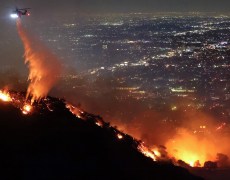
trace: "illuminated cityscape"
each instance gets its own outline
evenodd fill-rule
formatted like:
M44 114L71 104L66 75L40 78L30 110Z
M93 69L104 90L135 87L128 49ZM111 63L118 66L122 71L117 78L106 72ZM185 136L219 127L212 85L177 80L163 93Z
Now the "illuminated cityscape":
M110 89L120 92L116 97L117 101L122 101L128 98L132 98L138 101L147 103L150 109L167 105L169 109L176 110L181 109L185 110L188 108L201 109L212 112L220 120L228 120L230 116L228 104L230 98L229 77L229 68L230 46L229 42L230 20L228 16L221 16L173 15L158 16L150 14L120 14L122 15L89 17L83 23L75 19L57 23L43 28L38 22L41 38L48 43L51 48L56 49L56 53L62 57L63 61L71 61L70 67L76 68L78 72L65 74L62 78L64 84L63 89L74 92L77 89L85 89L86 84L79 84L80 80L87 79L88 85L93 87L87 89L86 93L90 97L100 96L103 92L103 87L97 88L97 81L108 83ZM109 88L105 87L104 91Z

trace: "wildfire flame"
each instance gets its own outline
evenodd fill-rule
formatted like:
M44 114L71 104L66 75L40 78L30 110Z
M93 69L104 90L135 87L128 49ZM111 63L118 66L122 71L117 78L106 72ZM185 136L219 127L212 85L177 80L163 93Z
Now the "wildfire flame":
M30 82L29 86L27 90L27 99L30 95L32 97L31 102L38 101L47 96L48 93L53 86L56 82L57 78L60 74L61 70L61 66L57 58L52 53L47 50L47 48L42 45L39 40L34 38L28 34L26 30L23 27L20 21L21 20L17 20L17 26L18 32L22 41L24 45L25 52L24 57L25 55L25 63L28 64L29 70L29 75L28 79Z
M121 134L117 134L117 138L119 139L123 139L123 135Z
M16 95L15 93L11 93L6 91L0 90L0 100L4 101L5 102L9 102L15 107L21 109L22 113L26 115L32 113L33 109L33 107L29 102L25 103L24 104L25 100L24 96Z
M97 126L102 127L103 127L103 122L99 120L98 119L95 123Z
M157 157L161 157L161 153L156 149L153 149L152 151Z
M154 162L155 160L156 162L157 158L153 151L152 151L147 147L143 144L145 143L140 143L139 147L138 145L138 150L147 157L150 157Z
M33 108L30 104L25 104L22 108L22 113L26 115L30 113L31 113L31 112Z
M205 132L209 132L210 125L205 125L201 124L195 129L189 131L189 130L184 128L178 129L178 133L169 141L165 144L166 148L163 146L153 146L152 145L150 149L144 142L136 140L137 139L133 138L134 146L139 152L155 161L161 161L168 160L172 157L172 160L181 160L183 161L192 167L199 167L203 166L206 161L211 161L218 162L217 153L228 154L228 147L229 137L223 138L220 130L227 126L226 123L222 123L217 126L216 125L211 128L214 134L209 133L205 134ZM114 135L118 140L125 140L128 135L122 131L117 129L105 122L99 116L95 116L86 112L80 108L72 105L68 103L65 103L70 112L71 112L80 119L85 120L89 119L93 120L94 124L103 128L111 128L115 132ZM21 111L24 115L28 115L32 113L37 105L32 106L30 101L26 100L25 96L20 93L8 92L4 90L0 90L0 100L4 102L8 102L17 108L22 110ZM51 103L48 98L41 101L47 106L47 110L54 111L49 107L52 107L52 103ZM223 139L220 142L213 139L218 135L218 139ZM178 162L174 161L176 165L181 165L179 161ZM197 132L194 134L194 130Z
M12 98L11 98L9 93L7 92L1 91L0 89L0 100L4 101L5 102L11 102L12 100Z
M194 129L190 131L187 129L182 128L172 139L165 144L166 148L163 146L151 146L151 148L145 145L145 143L137 140L133 137L134 146L139 152L155 161L161 161L168 160L172 157L172 160L181 160L183 161L192 167L199 167L203 166L206 161L212 161L217 162L217 153L228 154L228 147L229 137L223 139L220 142L216 141L215 142L213 137L219 135L217 139L221 139L222 134L219 132L227 123L222 123L218 126L214 126L213 130L214 134L209 133L205 136L204 132L210 130L209 126L205 125L199 125L194 135ZM85 120L89 119L94 120L94 124L103 128L112 128L114 132L114 136L119 140L126 139L128 135L117 129L109 125L109 123L104 122L103 119L98 116L95 116L84 111L80 108L74 106L68 103L65 103L70 112L71 112L80 119ZM30 102L25 100L25 97L19 93L14 93L0 90L0 100L6 102L10 102L14 106L20 109L23 114L26 115L31 114L36 106L32 106ZM54 111L50 108L51 104L48 98L41 101L47 106L48 111ZM179 162L174 161L176 165L180 165Z
M215 160L215 156L218 151L217 150L215 145L207 139L206 138L202 138L197 135L193 134L192 132L190 133L184 129L182 129L179 135L175 136L172 140L168 141L166 145L169 154L178 160L182 160L188 164L192 167L194 167L200 164L204 165L205 161L210 160L210 161ZM200 161L199 162L199 163L196 162Z
M84 119L84 117L82 116L84 113L85 112L80 109L68 103L66 103L66 108L70 110L69 111L77 117L81 119Z

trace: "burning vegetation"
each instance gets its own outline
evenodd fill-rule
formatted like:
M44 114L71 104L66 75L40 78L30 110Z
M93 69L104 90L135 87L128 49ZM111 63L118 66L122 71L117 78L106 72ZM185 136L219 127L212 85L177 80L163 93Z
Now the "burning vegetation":
M22 109L22 113L26 115L32 112L33 108L30 104L26 104L22 107L21 111Z
M9 93L5 91L1 91L0 89L0 100L4 101L5 102L11 102L12 100Z
M69 103L65 102L66 109L67 109L75 116L83 121L89 122L100 128L107 129L114 134L114 139L117 139L117 141L131 143L133 148L137 150L145 156L150 158L154 161L172 162L176 165L187 167L204 167L208 168L225 167L229 166L229 160L227 155L228 145L228 139L222 140L221 143L225 143L227 145L220 144L209 134L203 137L199 136L195 133L189 133L187 130L183 129L178 130L178 134L172 138L166 143L166 147L164 146L150 146L146 145L143 141L138 140L127 134L110 125L110 123L106 123L100 116L96 116L92 114L86 112L82 109L80 107L76 107ZM2 102L11 104L17 108L20 109L23 115L28 115L42 111L52 112L55 111L54 104L50 98L43 99L39 102L32 105L24 93L20 93L4 91L0 91L0 99ZM216 137L219 132L214 128L215 132L217 132ZM202 128L203 131L203 125Z
M9 103L18 108L21 109L22 113L26 115L30 113L32 113L33 109L33 106L28 103L26 99L24 97L22 93L9 92L5 90L0 90L0 100L4 102Z
M91 119L95 125L96 125L102 128L108 128L113 129L114 133L114 134L118 140L128 139L132 139L133 143L133 146L140 152L147 157L151 158L154 161L156 161L158 157L159 153L156 154L144 144L144 142L138 140L133 138L130 136L120 131L114 127L110 126L110 124L103 121L103 119L99 116L95 116L95 115L84 112L83 110L68 103L66 103L66 107L77 117L83 120L86 120Z
M114 127L110 126L110 124L103 121L103 120L100 116L96 116L92 114L90 114L86 112L81 109L74 106L69 103L66 103L66 108L74 115L78 118L83 120L86 121L86 120L92 122L97 126L101 127L102 128L106 128L112 130L113 133L114 131L114 137L119 140L126 139L130 139L131 142L132 140L133 147L140 151L141 153L155 161L157 160L157 158L160 154L155 152L157 151L155 150L150 150L143 142L139 141L124 133L118 130ZM4 102L7 102L11 104L17 108L21 110L22 114L27 115L34 113L34 111L43 109L43 111L45 106L45 109L51 112L54 110L52 108L51 110L52 103L48 98L44 99L41 100L41 102L31 105L30 101L26 98L24 94L20 93L3 91L0 91L0 100Z
M166 144L167 150L171 158L182 160L190 166L193 167L207 167L207 162L212 162L217 164L216 168L217 167L229 167L230 163L225 157L225 161L223 164L221 158L219 158L219 154L223 154L227 158L229 153L229 145L228 143L229 139L229 135L222 132L216 132L216 127L207 129L212 129L211 131L202 129L202 132L192 132L184 128L180 128L175 136L170 139Z
M184 169L176 167L171 164L164 164L153 162L159 160L156 158L162 154L154 148L149 148L142 142L135 139L131 136L120 131L106 122L99 116L87 113L81 109L76 108L63 100L49 97L36 102L31 106L26 97L26 93L11 92L4 92L13 100L8 102L1 100L1 115L9 115L1 120L1 132L3 135L1 143L4 148L2 148L1 158L3 163L8 162L7 172L18 172L18 166L20 171L23 171L23 175L28 174L29 179L33 179L34 174L41 179L46 177L47 171L41 170L40 167L48 170L48 179L66 179L66 177L73 179L80 179L89 175L87 179L107 179L111 175L121 178L125 177L133 179L137 178L166 179L173 177L184 177L184 179L199 179L192 175ZM82 113L79 115L72 114L68 108ZM17 173L7 173L6 178L12 174L17 177L21 175ZM18 143L23 145L18 149ZM100 174L94 174L94 172L103 172ZM20 117L20 109L22 114ZM17 166L15 170L15 163ZM39 168L39 173L37 174Z

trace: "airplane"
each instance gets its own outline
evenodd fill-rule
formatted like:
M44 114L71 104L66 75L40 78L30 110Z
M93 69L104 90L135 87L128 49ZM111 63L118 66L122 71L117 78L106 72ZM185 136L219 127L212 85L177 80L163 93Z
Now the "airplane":
M20 9L16 7L15 11L12 12L11 17L14 18L21 18L21 16L30 16L30 12L28 10L32 8L22 8Z

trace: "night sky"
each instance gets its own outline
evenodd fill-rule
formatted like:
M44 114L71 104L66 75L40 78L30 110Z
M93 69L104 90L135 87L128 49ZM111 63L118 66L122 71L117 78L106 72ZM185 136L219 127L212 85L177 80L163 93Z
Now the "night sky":
M156 12L163 11L217 11L221 12L224 11L226 12L230 10L230 0L64 0L60 1L54 0L39 1L35 0L15 0L17 1L1 0L1 12L4 6L13 7L17 4L18 6L27 7L32 7L36 13L36 11L42 11L42 13L53 12L64 12L66 13L74 11L87 12L127 12L134 11L151 12L158 11Z

